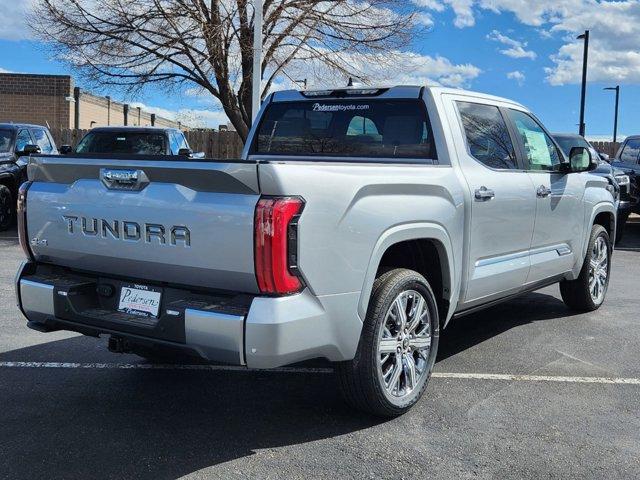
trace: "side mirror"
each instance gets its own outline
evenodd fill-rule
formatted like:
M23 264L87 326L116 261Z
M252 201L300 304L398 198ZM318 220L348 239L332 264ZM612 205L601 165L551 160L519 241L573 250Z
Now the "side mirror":
M181 156L191 157L193 153L193 152L191 149L187 148L182 148L178 150L178 155Z
M71 153L72 153L73 149L70 145L62 145L59 150L59 153L62 155L67 155Z
M573 173L589 171L596 169L598 165L597 163L597 159L593 158L589 149L584 147L573 147L570 152L570 171Z
M194 152L191 154L191 158L200 160L205 158L205 153L203 152Z
M16 151L17 156L26 156L34 154L39 154L41 153L41 149L38 145L30 144L26 144L22 150L20 151Z
M608 154L599 152L599 155L600 159L609 163L611 162L610 156Z

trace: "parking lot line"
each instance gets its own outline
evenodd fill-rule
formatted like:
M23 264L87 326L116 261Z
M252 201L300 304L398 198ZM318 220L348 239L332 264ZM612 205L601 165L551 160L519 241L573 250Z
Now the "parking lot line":
M284 367L265 370L248 368L240 366L195 364L159 364L137 363L87 363L65 362L42 362L6 361L0 363L0 368L39 368L62 369L89 369L104 370L108 369L141 370L183 370L206 371L222 371L294 373L333 373L333 368ZM636 385L640 385L640 378L608 377L562 376L479 373L444 372L433 372L432 377L437 378L473 380L506 381L547 382L597 384Z

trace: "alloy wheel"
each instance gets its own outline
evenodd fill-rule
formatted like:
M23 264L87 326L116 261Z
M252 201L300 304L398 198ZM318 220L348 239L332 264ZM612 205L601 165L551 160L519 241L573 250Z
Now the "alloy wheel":
M409 395L425 381L429 371L429 359L432 340L431 321L429 309L425 298L418 292L414 290L407 290L400 293L394 300L386 313L379 337L377 356L378 360L378 372L387 395L400 399Z
M593 302L598 306L604 299L608 283L609 263L609 252L607 242L603 236L599 236L594 243L591 256L589 268L589 291Z

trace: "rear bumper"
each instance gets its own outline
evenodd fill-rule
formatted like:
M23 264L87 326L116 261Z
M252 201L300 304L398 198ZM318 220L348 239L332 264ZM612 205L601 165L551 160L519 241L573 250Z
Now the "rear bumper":
M254 368L272 368L314 358L324 358L334 362L354 358L362 324L356 313L359 293L316 297L306 290L297 295L276 298L241 295L222 295L195 293L185 289L164 287L159 319L141 318L117 312L115 305L119 284L137 283L68 272L57 268L24 262L16 277L16 289L18 305L28 320L30 327L40 331L69 330L93 336L105 334L125 339L129 344L180 351L200 357L207 361L243 365ZM101 298L96 292L97 286L106 284L116 287L112 298Z

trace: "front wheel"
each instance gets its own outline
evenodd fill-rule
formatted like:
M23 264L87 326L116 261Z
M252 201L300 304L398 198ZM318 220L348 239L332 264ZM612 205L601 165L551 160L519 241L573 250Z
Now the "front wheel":
M426 388L436 358L439 334L439 321L436 300L428 281L416 272L405 269L395 269L382 274L375 282L355 359L338 364L337 371L342 391L346 401L356 408L378 416L393 417L405 413L419 400Z
M560 290L564 303L571 309L584 312L593 311L599 308L604 301L608 287L610 274L612 248L610 238L605 228L600 225L593 225L585 259L579 277L572 281L564 281L560 283Z

